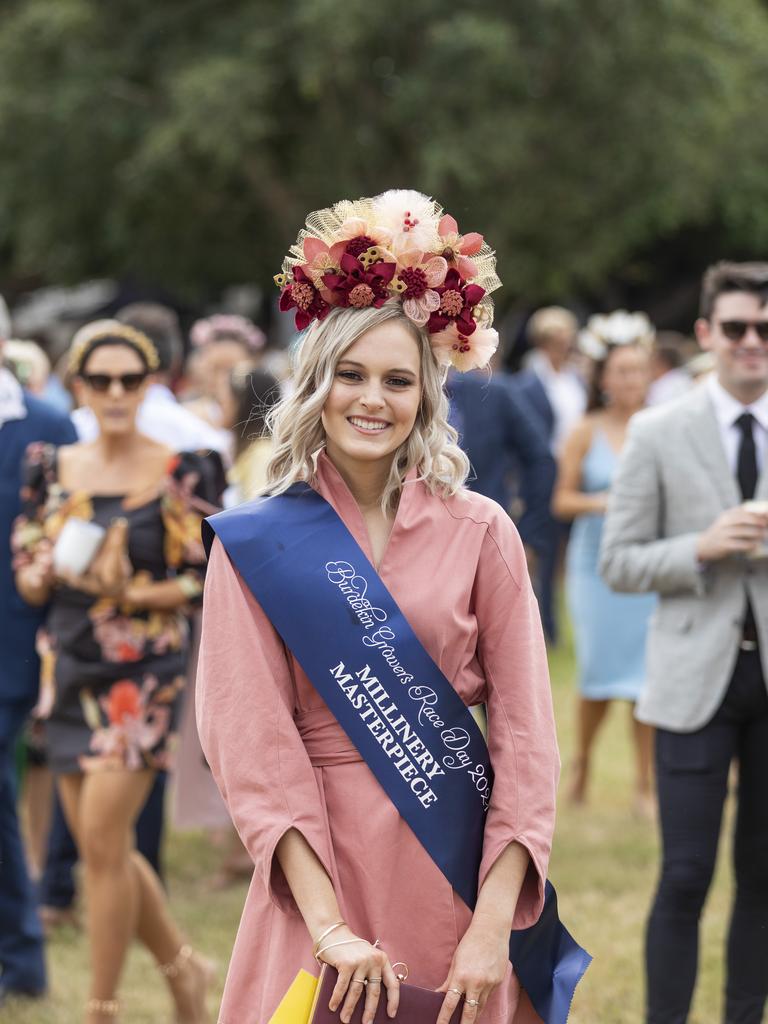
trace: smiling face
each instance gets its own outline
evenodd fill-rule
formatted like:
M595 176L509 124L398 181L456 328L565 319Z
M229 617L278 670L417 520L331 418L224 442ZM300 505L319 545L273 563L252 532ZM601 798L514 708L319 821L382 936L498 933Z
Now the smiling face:
M392 456L409 436L416 420L421 399L420 354L419 345L409 329L393 319L366 331L345 351L336 368L333 383L322 412L322 421L326 436L327 453L336 466L354 474L356 467L369 469L376 462L388 471Z
M116 435L128 433L135 429L136 414L145 394L147 385L147 368L139 354L127 344L106 344L96 348L87 358L75 383L78 400L91 408L98 421L101 433L107 435ZM134 390L129 390L119 378L131 388L138 378L142 378L141 383ZM101 389L104 377L112 378L106 390Z
M763 304L759 295L745 291L723 292L716 298L710 319L699 319L695 324L697 338L702 348L712 353L715 359L717 377L721 385L741 402L749 404L761 396L768 387L768 341L762 341L754 327L768 330L768 304ZM741 338L729 338L725 332L733 333L734 324L743 329Z

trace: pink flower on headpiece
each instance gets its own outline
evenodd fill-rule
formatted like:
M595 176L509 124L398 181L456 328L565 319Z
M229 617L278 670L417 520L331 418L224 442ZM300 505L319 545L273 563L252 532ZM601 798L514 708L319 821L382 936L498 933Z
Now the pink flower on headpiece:
M416 250L408 250L399 256L397 262L397 275L393 280L391 288L401 297L405 314L417 325L424 326L432 313L439 309L441 300L438 292L433 289L444 282L448 268L446 261L440 256L426 257L423 253Z
M217 314L208 318L199 320L194 323L190 332L190 340L193 347L199 348L216 341L234 339L243 343L248 347L255 351L264 347L266 343L266 335L249 319L240 315L230 314Z
M477 276L478 269L475 263L468 257L477 253L482 248L484 237L475 231L463 236L458 233L458 224L452 216L446 214L441 218L438 230L442 246L441 255L451 267L456 268L463 279L470 280Z
M470 335L463 335L455 323L451 323L447 328L430 336L430 342L438 362L451 365L460 372L486 367L498 345L498 333L492 328L479 327Z
M279 304L280 311L285 312L296 307L295 323L297 330L305 330L314 319L322 320L330 311L330 306L317 289L301 266L295 266L293 270L294 282L286 286L281 293Z
M344 254L341 259L341 272L337 274L327 274L323 276L323 285L333 293L333 304L342 307L365 308L372 306L379 308L385 303L389 296L388 288L396 269L395 263L380 261L366 266L357 258L349 254Z
M308 235L303 241L303 252L307 262L303 265L303 269L314 285L322 292L323 288L322 281L323 275L329 273L338 273L345 243L338 243L331 247L319 239Z
M485 295L485 290L478 285L466 284L461 278L457 270L452 268L448 272L442 285L436 288L441 300L439 309L430 316L427 327L431 334L444 330L452 321L463 335L471 335L475 330L477 325L473 315L474 308Z

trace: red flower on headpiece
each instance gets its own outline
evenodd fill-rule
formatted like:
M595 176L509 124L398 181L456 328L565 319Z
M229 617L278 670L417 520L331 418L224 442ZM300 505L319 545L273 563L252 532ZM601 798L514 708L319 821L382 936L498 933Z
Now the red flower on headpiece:
M286 286L282 291L279 302L280 311L285 312L293 308L297 309L295 323L297 330L304 330L315 319L322 320L330 311L330 306L319 292L301 266L295 266L293 270L294 282Z
M388 287L395 273L396 263L380 261L366 266L355 256L345 253L341 259L341 271L338 275L332 273L323 275L323 285L333 293L333 304L343 307L364 308L372 306L379 308L385 303L389 296Z
M477 285L465 283L455 268L448 271L443 284L434 289L440 296L440 308L431 314L427 326L428 332L433 333L444 330L450 323L455 323L460 333L467 336L473 333L477 326L473 313L474 308L485 295L485 289Z

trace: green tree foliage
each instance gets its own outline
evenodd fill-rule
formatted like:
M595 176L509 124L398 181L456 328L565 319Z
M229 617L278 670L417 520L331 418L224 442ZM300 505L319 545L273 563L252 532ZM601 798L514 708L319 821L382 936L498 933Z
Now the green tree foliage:
M0 26L0 243L4 273L71 282L88 275L131 273L194 293L235 281L270 279L310 208L392 187L415 187L435 196L468 228L482 230L498 250L507 301L593 288L641 249L686 227L718 225L737 246L758 248L768 243L768 136L764 130L768 76L768 13L758 0L492 0L451 6L431 0L391 0L386 4L315 0L291 5L277 0L115 0L6 0Z

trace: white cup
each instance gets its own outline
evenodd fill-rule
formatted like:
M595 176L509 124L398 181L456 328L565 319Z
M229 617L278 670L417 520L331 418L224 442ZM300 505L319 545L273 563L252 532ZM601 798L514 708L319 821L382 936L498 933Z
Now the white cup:
M101 525L71 516L65 523L54 546L53 553L53 566L59 574L69 573L79 577L87 570L103 541L106 531Z
M768 514L768 501L749 500L743 503L743 509L764 515ZM761 559L768 558L768 538L748 553L747 557L755 559Z

